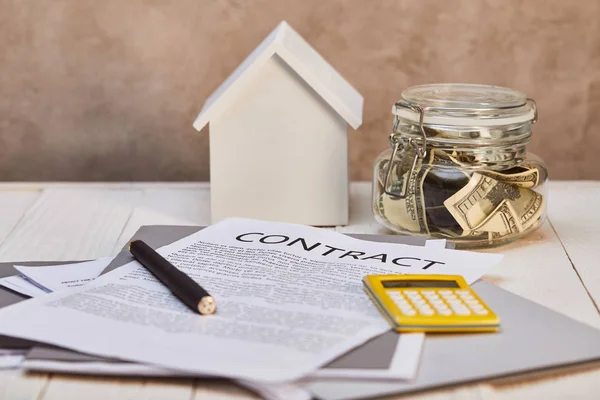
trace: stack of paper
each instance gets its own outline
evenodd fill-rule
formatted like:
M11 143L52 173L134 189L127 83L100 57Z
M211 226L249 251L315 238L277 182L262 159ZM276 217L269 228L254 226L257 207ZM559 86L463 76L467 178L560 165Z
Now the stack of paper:
M276 391L297 379L318 376L412 379L416 374L423 338L422 334L402 335L397 342L395 354L388 360L387 367L367 371L341 367L334 363L344 359L342 355L389 331L389 326L362 290L361 277L371 273L405 273L460 274L471 284L500 260L500 256L443 249L439 244L426 247L367 242L333 232L302 226L241 219L226 220L160 249L160 253L202 285L217 299L218 311L214 316L201 317L185 307L159 282L135 261L95 279L110 260L50 267L17 267L24 282L43 291L55 292L3 309L0 313L0 333L50 344L101 357L92 365L85 366L91 371L137 369L167 375L219 376L236 379L245 385Z

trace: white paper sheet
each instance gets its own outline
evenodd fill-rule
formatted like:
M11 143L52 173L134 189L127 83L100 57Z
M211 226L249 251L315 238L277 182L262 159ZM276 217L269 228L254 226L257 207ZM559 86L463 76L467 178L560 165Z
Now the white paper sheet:
M0 333L49 343L87 353L157 365L189 372L257 381L284 381L297 379L371 338L387 331L389 327L362 289L361 277L370 273L461 274L469 282L476 280L501 259L499 255L364 241L326 230L297 225L229 218L159 250L161 254L205 287L216 299L218 307L217 315L203 317L191 312L136 261L109 273L82 287L72 288L8 307L0 311Z
M49 293L40 288L18 275L0 278L0 285L19 293L29 297L35 297Z
M446 246L446 239L432 239L430 240L426 240L425 244L425 248L426 247L430 249L432 248L439 249L444 249Z
M96 260L78 263L74 263L41 267L14 265L15 269L42 287L54 292L71 287L81 286L90 282L97 278L100 274L113 259L112 257L104 257Z
M15 355L25 355L28 351L28 350L17 348L19 349L7 348L9 349L1 348L0 349L0 356Z
M9 369L16 368L20 367L21 364L24 359L24 355L3 355L5 356L0 356L0 369Z
M323 368L309 374L310 378L336 378L402 380L409 380L415 378L424 342L425 335L421 333L402 334L394 351L390 367L386 369L334 368ZM179 371L144 364L124 362L72 361L63 361L26 359L23 364L24 368L29 370L51 372L62 372L82 374L124 375L143 376L161 376L165 377L174 376L180 377L185 376L199 376L191 372L187 374ZM266 385L260 385L263 389Z

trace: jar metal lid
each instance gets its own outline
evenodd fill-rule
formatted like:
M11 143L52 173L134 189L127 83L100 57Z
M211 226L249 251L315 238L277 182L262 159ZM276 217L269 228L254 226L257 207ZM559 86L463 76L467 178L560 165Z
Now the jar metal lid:
M436 84L422 85L410 87L403 91L401 95L401 100L394 105L392 112L396 116L419 123L422 117L422 124L472 127L473 126L498 126L530 122L534 123L537 118L537 112L534 101L518 91L504 87L488 85L472 84L446 83L448 84ZM419 112L415 112L415 107L422 110L423 117Z

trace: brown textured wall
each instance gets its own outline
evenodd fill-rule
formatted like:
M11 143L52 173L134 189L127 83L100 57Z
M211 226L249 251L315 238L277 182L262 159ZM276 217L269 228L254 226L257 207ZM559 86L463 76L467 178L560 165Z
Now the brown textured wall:
M552 178L600 178L600 1L530 0L395 1L365 0L214 0L0 0L0 180L208 180L208 135L196 133L191 124L207 96L283 18L306 39L365 96L364 123L350 138L352 179L370 180L372 159L386 146L391 122L390 109L402 89L410 85L435 82L466 82L495 84L518 88L537 100L540 116L530 148L548 161Z

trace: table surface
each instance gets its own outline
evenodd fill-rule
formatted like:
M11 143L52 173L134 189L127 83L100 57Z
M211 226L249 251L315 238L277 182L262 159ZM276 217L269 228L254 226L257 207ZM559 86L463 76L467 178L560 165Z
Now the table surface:
M115 255L140 226L161 224L180 225L208 225L210 220L210 186L205 183L0 183L0 261L52 260L80 260ZM600 232L600 214L595 207L600 196L600 182L586 181L560 181L550 183L549 200L549 221L537 231L513 244L487 251L505 254L503 260L485 279L510 291L599 329L600 271L598 267ZM51 374L22 374L19 370L0 371L0 399L63 400L86 399L197 399L257 399L255 395L245 390L223 382L201 382L189 380L96 378ZM406 396L402 399L561 399L566 398L597 399L600 388L600 368L585 367L578 371L561 372L466 385ZM338 232L357 233L383 233L370 214L370 182L359 182L351 184L350 225L335 228Z

